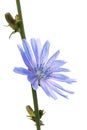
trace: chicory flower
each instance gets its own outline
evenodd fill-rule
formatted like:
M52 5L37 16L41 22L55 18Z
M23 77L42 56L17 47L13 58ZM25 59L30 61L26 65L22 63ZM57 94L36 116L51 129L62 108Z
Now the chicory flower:
M66 63L64 60L58 60L57 58L60 52L59 50L54 53L49 59L48 57L50 44L49 41L46 41L42 48L41 45L40 41L35 39L31 39L30 45L25 39L22 40L22 44L23 46L18 45L18 48L21 54L23 60L26 66L26 68L20 67L16 67L14 68L14 72L24 75L26 75L28 80L31 84L33 88L33 89L37 90L38 87L41 87L47 95L55 99L57 99L57 94L58 94L66 98L68 98L65 92L68 93L73 94L74 92L70 90L68 90L64 88L60 85L59 86L59 82L64 82L70 84L71 84L76 81L61 73L64 72L69 72L69 69L61 67Z

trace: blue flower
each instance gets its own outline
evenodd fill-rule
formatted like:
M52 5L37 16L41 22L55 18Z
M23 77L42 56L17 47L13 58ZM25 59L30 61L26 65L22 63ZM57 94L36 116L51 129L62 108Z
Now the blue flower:
M46 41L42 48L41 45L40 41L35 39L31 39L31 45L30 46L24 38L22 42L23 46L22 47L19 45L18 44L18 48L21 54L22 58L24 62L27 67L26 69L21 67L16 67L14 68L14 72L24 75L26 75L28 80L32 85L33 89L37 90L38 87L41 87L47 95L55 99L57 99L57 95L55 94L58 94L66 98L68 98L65 92L68 93L72 94L75 92L68 90L65 89L57 83L60 81L60 82L64 82L70 84L74 82L77 82L73 79L72 79L65 75L59 72L69 72L69 69L67 69L62 67L66 62L63 60L57 60L57 58L60 52L59 50L57 51L48 59L49 49L50 45L49 41Z

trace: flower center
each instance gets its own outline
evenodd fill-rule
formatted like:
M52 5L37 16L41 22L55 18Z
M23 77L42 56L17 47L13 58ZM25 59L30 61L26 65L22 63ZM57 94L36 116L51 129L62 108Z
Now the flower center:
M37 70L36 75L36 76L38 79L39 81L41 78L45 78L46 76L44 71L42 70Z
M39 80L43 78L46 78L47 74L46 75L45 68L43 66L39 66L41 67L35 69L35 74L37 79Z

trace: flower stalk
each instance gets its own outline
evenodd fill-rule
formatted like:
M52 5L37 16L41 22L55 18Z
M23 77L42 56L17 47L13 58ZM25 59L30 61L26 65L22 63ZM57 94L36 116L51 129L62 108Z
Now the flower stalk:
M26 39L26 35L25 34L23 21L21 8L20 0L16 0L16 2L18 13L20 20L21 20L20 25L20 31L21 39Z
M38 104L38 100L36 91L32 88L32 93L34 106L35 114L35 121L37 126L37 130L40 130L40 120L39 113Z
M39 113L38 102L37 93L32 87L32 86L31 84L32 92L33 100L35 112L35 119L37 130L40 130L40 122ZM22 15L21 7L20 0L16 0L16 2L18 13L19 16L21 21L20 24L20 31L21 39L26 39L26 37L24 27Z

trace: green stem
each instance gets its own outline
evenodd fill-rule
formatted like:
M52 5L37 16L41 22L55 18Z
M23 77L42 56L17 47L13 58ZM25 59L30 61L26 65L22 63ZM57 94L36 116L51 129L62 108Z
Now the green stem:
M36 121L35 119L36 123L37 130L40 130L40 123L39 112L38 105L37 92L32 88L32 93L34 106L35 113L35 117ZM26 37L24 29L23 21L21 7L20 0L16 0L16 2L18 13L19 16L21 21L20 28L21 32L20 30L21 39L26 39ZM32 87L32 85L30 86Z
M40 130L40 122L39 113L38 102L37 95L36 91L32 88L32 92L34 105L35 115L35 119L37 127L37 130ZM31 87L32 87L32 86L31 85Z
M20 0L16 0L16 2L18 13L19 16L21 21L20 26L20 34L22 39L26 39L24 28L23 20L22 15L21 7Z

